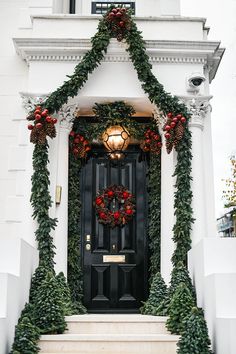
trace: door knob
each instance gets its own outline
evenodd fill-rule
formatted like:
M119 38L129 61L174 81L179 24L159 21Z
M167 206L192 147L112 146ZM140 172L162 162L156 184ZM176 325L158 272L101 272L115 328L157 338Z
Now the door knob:
M90 251L91 249L91 245L90 244L86 244L85 248L86 248L87 251Z

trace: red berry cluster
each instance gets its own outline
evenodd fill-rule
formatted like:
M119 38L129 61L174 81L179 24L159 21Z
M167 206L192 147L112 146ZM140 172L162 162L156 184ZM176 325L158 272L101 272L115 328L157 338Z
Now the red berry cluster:
M57 123L57 119L50 116L48 111L49 110L45 109L43 111L41 106L36 106L34 113L34 125L30 124L28 125L28 129L31 130L33 130L34 126L38 129L42 129L44 124L51 123L55 124Z
M114 185L98 193L98 194L95 200L95 205L99 223L108 225L112 228L116 226L122 226L126 224L132 217L135 211L135 207L133 202L134 198L132 194L123 186ZM120 205L120 210L111 210L110 205L115 198Z
M185 117L181 114L174 115L171 111L167 115L167 121L164 127L166 141L166 145L168 153L172 151L173 147L176 147L183 136L185 127L187 121Z
M161 138L158 132L148 129L145 133L145 140L142 142L141 147L144 152L150 152L155 154L159 154L161 150L162 146Z
M79 134L72 130L70 133L70 144L71 150L73 153L75 157L84 158L86 158L87 154L91 149L91 147L89 141L85 139L85 138L83 135Z
M126 8L115 7L111 11L107 13L105 17L108 23L113 35L116 37L118 41L122 41L125 36L127 30L130 30L131 26L130 25L130 16Z
M31 142L36 143L44 143L46 140L46 136L48 136L52 138L56 136L56 131L54 126L57 122L57 119L52 117L49 115L49 111L46 109L42 109L42 107L40 106L36 106L34 111L27 119L31 121L34 121L34 124L28 124L28 129L31 130Z

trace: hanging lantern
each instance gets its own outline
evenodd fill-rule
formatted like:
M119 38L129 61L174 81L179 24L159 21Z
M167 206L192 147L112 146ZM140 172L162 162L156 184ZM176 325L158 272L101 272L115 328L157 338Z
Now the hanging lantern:
M109 156L113 159L120 159L124 157L123 151L126 150L130 142L130 135L126 128L123 127L118 125L108 127L104 133L103 132L102 139L104 144L106 148L110 153Z

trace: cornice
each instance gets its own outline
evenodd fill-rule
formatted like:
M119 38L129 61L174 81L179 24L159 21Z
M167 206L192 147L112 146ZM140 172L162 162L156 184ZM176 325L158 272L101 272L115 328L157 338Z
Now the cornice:
M189 41L167 40L147 40L146 43L147 52L150 58L151 63L201 64L204 66L208 66L210 74L210 79L214 78L216 72L225 49L220 48L220 42L216 41ZM81 61L84 55L91 47L91 43L89 39L47 38L14 38L13 40L16 50L20 57L28 63L35 61L77 62ZM113 39L110 44L108 51L104 59L105 62L129 62L130 58L126 50L127 47L125 43L120 43Z

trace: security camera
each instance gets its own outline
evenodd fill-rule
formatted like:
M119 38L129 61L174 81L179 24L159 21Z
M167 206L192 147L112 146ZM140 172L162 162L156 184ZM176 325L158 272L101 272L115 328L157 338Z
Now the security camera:
M204 75L200 73L192 73L187 79L187 91L199 91L201 85L206 79Z

